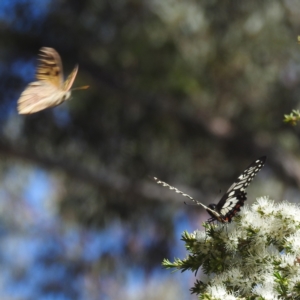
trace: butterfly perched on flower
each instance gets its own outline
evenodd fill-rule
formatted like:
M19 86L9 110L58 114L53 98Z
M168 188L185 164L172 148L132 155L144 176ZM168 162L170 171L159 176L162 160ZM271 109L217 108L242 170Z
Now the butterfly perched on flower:
M220 200L217 204L211 204L207 206L198 201L174 187L164 182L159 180L154 176L154 180L159 184L170 189L175 191L177 193L181 194L185 197L187 197L193 201L197 204L205 208L211 217L207 222L211 222L216 220L220 222L225 223L231 222L232 218L239 212L244 203L247 199L247 195L245 190L251 182L255 176L261 169L264 165L266 160L266 156L262 156L250 164L244 171L234 182Z
M56 106L69 99L71 92L71 88L72 86L78 71L78 66L76 65L71 73L65 81L63 79L63 72L61 60L59 55L54 48L42 47L39 54L39 61L36 73L36 81L30 83L22 93L18 101L18 105L17 109L19 114L31 114L47 108ZM89 86L85 86L75 89L85 89Z

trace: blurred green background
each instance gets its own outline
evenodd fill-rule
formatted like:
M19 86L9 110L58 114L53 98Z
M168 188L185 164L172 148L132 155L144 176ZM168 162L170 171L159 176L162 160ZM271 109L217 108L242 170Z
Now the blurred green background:
M268 195L276 201L298 202L300 179L299 126L293 127L282 123L283 115L299 108L300 82L300 47L297 43L297 36L300 32L300 2L295 0L252 1L134 0L73 0L0 0L0 120L1 124L0 149L0 268L0 299L165 299L196 299L188 290L201 275L173 273L160 267L163 258L185 257L185 250L180 239L182 231L200 229L209 216L201 207L184 205L185 199L155 184L151 177L155 176L183 190L205 204L216 203L232 183L252 161L267 154L267 164L249 187L247 204L251 204L257 196ZM58 107L27 116L18 116L16 109L17 100L28 83L33 81L39 47L54 47L61 55L66 77L77 62L80 70L73 86L90 85L88 90L74 91L71 100Z

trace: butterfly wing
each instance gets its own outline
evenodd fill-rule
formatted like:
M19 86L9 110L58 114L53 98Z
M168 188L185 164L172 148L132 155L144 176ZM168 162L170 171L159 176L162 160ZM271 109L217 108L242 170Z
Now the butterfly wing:
M76 65L73 70L68 77L64 83L63 90L66 91L70 90L70 89L72 86L78 71L78 65Z
M29 84L23 92L20 97L18 101L18 105L17 109L19 114L29 114L34 113L40 111L49 107L57 106L69 97L68 92L61 91L51 84L44 81L37 81Z
M223 222L230 222L232 218L240 209L244 204L247 199L247 195L245 190L251 182L256 175L261 169L263 167L266 160L266 156L262 156L250 164L244 171L235 181L221 199L218 204L214 206L214 209L222 215Z
M46 81L52 84L60 90L63 86L63 72L61 60L59 55L56 51L55 49L47 47L42 47L40 50L39 57L39 61L38 66L36 72L36 79L39 81Z

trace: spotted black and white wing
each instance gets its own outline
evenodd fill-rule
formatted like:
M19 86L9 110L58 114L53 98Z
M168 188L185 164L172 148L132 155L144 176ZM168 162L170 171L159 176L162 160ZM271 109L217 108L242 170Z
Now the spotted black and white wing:
M263 166L266 160L266 156L262 156L251 163L239 177L235 181L230 187L220 200L218 204L211 204L207 206L212 210L208 210L208 212L212 217L210 221L217 220L223 222L230 222L231 220L236 214L244 204L247 199L247 195L245 190L249 185L253 179Z

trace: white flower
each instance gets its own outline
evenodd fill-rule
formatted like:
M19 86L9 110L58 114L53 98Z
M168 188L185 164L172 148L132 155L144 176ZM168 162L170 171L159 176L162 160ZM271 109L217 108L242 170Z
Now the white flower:
M266 215L268 215L273 214L275 209L276 209L274 205L274 201L270 200L269 197L259 197L261 198L257 198L257 203L253 204L252 206L253 210L257 211L261 211Z
M289 280L289 288L292 289L294 288L296 284L299 284L300 280L300 271L298 272L299 274L295 274L295 275L290 277ZM298 269L299 271L299 268Z
M248 256L245 259L245 266L248 270L246 271L251 272L250 270L254 268L258 270L271 270L272 268L273 257L279 255L279 251L265 245L267 244L263 243L259 243L255 242L249 252Z
M219 274L211 278L211 282L213 286L222 286L223 284L223 282L227 281L227 275L226 273L222 273L220 274Z
M231 293L228 293L225 287L226 286L219 284L221 285L208 286L207 290L210 295L214 298L222 300L234 300L238 299Z
M279 300L279 297L273 287L272 283L263 283L265 284L260 284L254 287L252 291L253 293L258 295L260 296L265 300Z
M236 267L232 269L228 272L228 277L231 278L232 281L235 282L239 281L243 276L243 274L242 274L240 269Z
M261 197L256 199L256 204L255 202L252 206L252 209L256 211L260 210L264 212L265 213L269 212L269 213L273 212L274 208L274 201L270 200L269 197Z
M265 223L264 219L261 218L260 214L255 211L249 211L243 220L241 225L243 228L247 228L250 227L254 229L260 229L263 225ZM245 211L244 209L243 211Z
M286 247L289 247L293 253L297 254L299 257L300 253L300 233L298 230L297 232L290 236L286 237Z
M207 239L206 232L204 231L196 230L195 232L194 230L193 237L199 242L203 242Z
M296 256L292 254L281 254L281 256L279 256L281 263L280 262L280 267L284 268L289 267L294 267L296 258Z
M271 267L270 267L269 271L261 274L260 279L262 283L263 281L265 285L269 285L269 286L274 284L274 277L273 272L274 274L274 270L273 266Z
M241 237L241 230L238 230L236 229L229 234L228 233L228 238L225 242L225 246L228 250L233 252L237 250L237 245L238 247L239 240Z
M277 218L272 216L271 218L271 216L266 220L267 222L268 227L265 228L265 233L269 235L271 237L276 237L277 240L281 240L285 238L287 230L287 228L283 222L282 219Z
M282 217L284 219L288 219L286 220L294 222L299 223L300 221L300 210L299 206L288 202L283 202L278 204L278 211Z
M248 206L244 206L243 208L242 206L240 213L239 211L239 215L243 220L247 220L248 218L248 214L251 213L251 212Z

